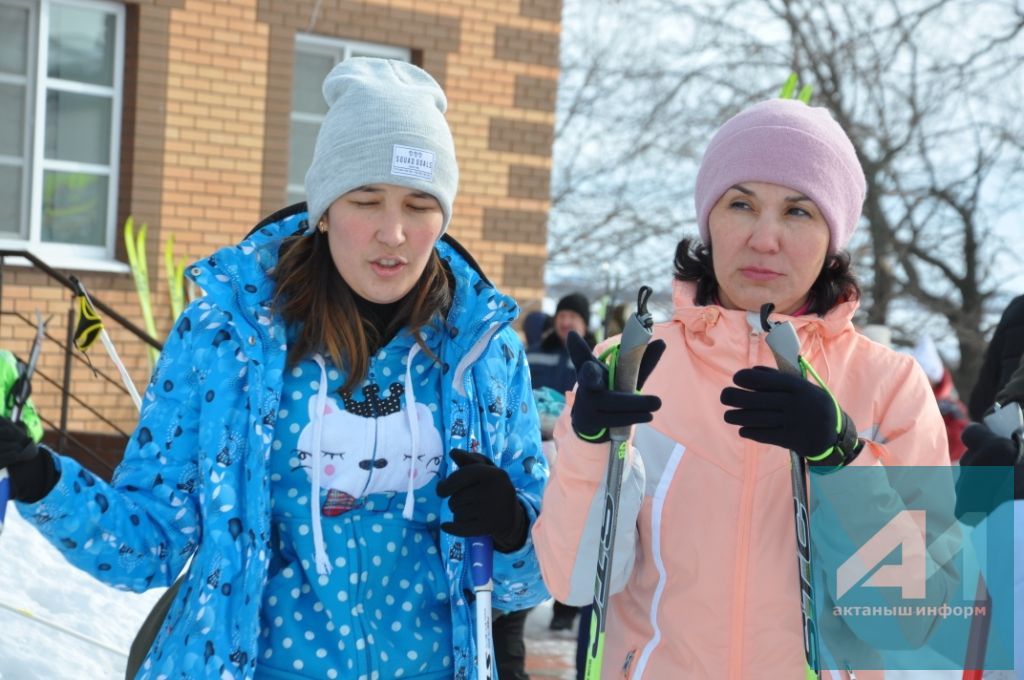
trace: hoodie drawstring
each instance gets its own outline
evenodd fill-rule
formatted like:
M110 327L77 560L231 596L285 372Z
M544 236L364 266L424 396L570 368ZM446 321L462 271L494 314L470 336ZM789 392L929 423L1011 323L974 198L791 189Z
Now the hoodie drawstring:
M320 378L313 416L312 449L311 501L310 505L316 567L318 575L328 575L332 570L324 542L320 500L320 487L322 456L322 434L323 416L327 403L327 389L328 379L325 362L319 353L312 356L320 369ZM415 475L417 455L419 447L419 427L412 373L413 360L421 348L415 342L408 353L405 376L406 414L410 435L410 452L407 475L407 488L403 516L407 520L412 520L415 507Z
M416 411L415 393L412 378L412 369L414 356L422 349L414 342L407 356L405 379L406 412L410 434L410 451L406 497L402 515L408 521L412 520L414 511L415 469L419 446L418 418Z
M823 368L821 372L823 376L823 380L827 386L831 381L831 368L828 360L828 356L825 350L825 345L820 328L815 327L810 330L811 335L811 339L816 349L817 354L821 357Z
M313 358L319 367L321 372L318 388L317 398L313 414L311 496L311 523L313 534L316 569L318 574L322 576L331 573L331 567L324 542L320 501L320 483L322 456L322 434L323 416L326 406L328 377L323 357L318 352Z

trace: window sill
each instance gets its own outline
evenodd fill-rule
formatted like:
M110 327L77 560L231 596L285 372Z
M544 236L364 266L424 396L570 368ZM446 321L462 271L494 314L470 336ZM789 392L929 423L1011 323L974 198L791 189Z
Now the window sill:
M117 260L107 259L98 259L65 255L49 255L33 252L37 257L53 269L69 271L126 274L131 272L130 265ZM26 258L10 256L4 259L4 266L34 268L33 264Z

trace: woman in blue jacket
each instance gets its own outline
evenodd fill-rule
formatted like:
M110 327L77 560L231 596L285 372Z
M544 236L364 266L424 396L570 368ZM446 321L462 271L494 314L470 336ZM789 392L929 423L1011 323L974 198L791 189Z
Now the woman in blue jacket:
M354 57L334 67L322 87L329 107L306 179L308 203L283 210L258 225L246 239L191 267L190 275L206 293L177 319L145 395L141 418L110 486L69 459L24 443L9 422L0 424L0 466L19 461L12 480L19 510L75 564L116 587L139 591L172 583L191 556L193 561L137 676L141 678L370 678L462 679L476 677L471 595L464 536L490 535L495 545L494 605L509 611L534 606L546 598L529 535L546 477L523 348L509 325L518 313L515 303L492 286L469 256L445 233L459 177L442 92L430 75L407 63Z

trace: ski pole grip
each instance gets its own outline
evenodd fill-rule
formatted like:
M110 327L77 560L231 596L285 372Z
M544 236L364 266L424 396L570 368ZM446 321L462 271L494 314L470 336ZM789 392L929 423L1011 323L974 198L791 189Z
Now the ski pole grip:
M1013 440L1020 437L1024 428L1024 414L1019 404L1015 402L1009 402L1005 404L997 404L992 413L984 417L984 424L994 433L1002 437Z
M617 361L615 369L615 387L616 391L633 392L636 388L640 365L647 345L652 337L653 318L647 309L647 303L653 290L645 285L639 289L637 311L629 318L621 336Z
M10 479L6 469L0 469L0 531L2 531L6 512L6 506L10 496Z
M477 536L469 539L470 574L474 590L482 588L490 589L492 579L493 547L491 536Z
M769 302L761 306L760 313L761 325L766 334L765 339L776 361L778 369L783 373L799 376L803 376L799 366L799 358L800 350L799 339L794 328L790 322L771 322L768 317L774 309L774 304Z

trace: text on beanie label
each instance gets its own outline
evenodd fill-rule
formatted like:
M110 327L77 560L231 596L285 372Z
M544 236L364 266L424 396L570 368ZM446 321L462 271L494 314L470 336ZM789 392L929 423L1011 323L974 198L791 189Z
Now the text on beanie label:
M395 144L393 148L393 153L391 171L392 175L408 177L431 181L433 181L435 156L434 152L418 148Z

